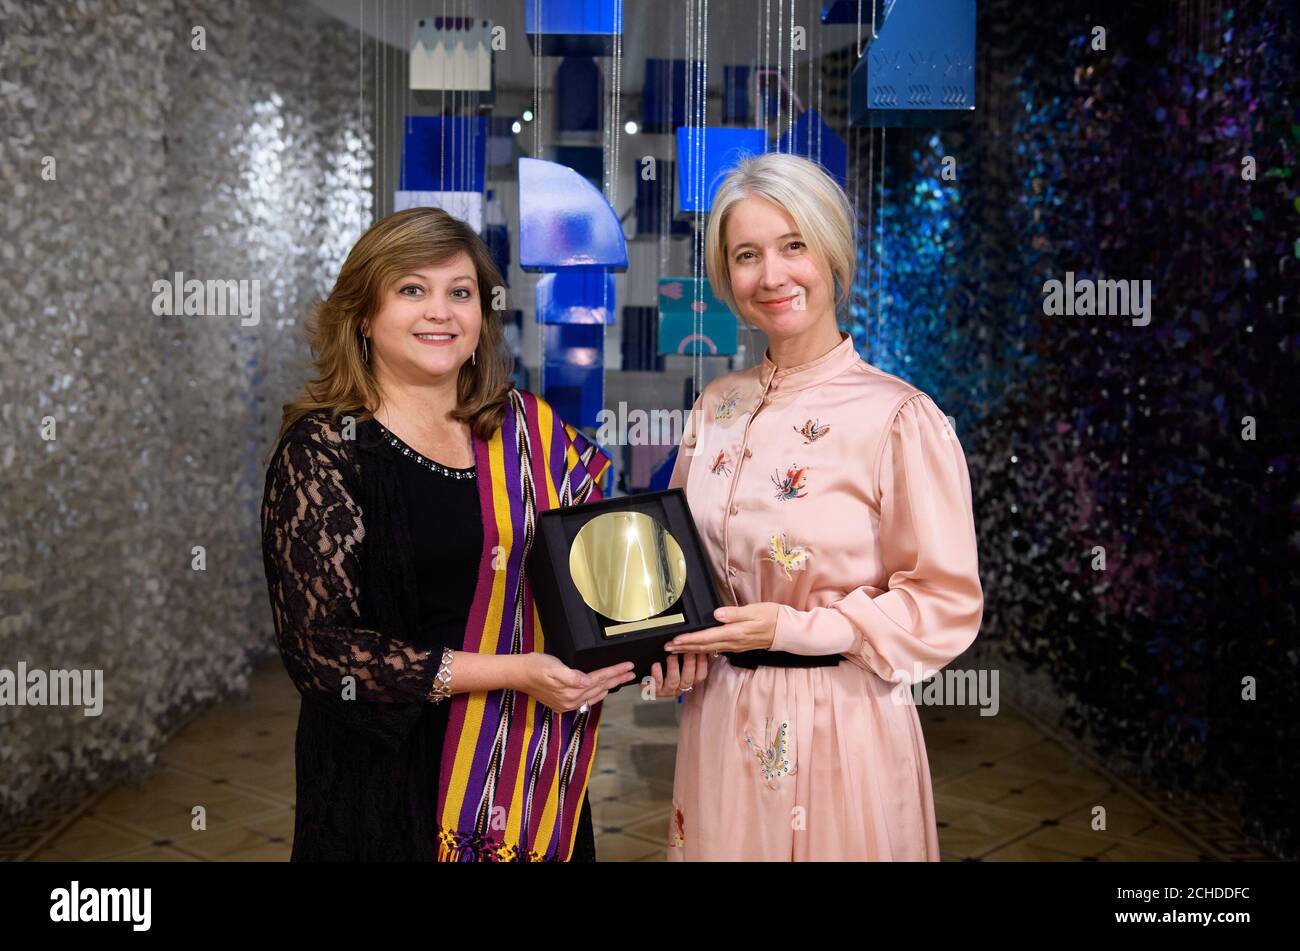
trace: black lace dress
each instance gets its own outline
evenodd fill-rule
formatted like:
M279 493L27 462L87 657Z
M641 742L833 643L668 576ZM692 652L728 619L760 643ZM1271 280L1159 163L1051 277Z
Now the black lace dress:
M322 412L303 417L285 434L268 469L262 511L263 551L275 628L285 666L302 696L296 742L296 811L292 861L434 861L439 770L449 702L427 702L445 645L460 650L472 601L483 537L475 469L449 469L421 456L373 419L356 425L354 438ZM583 801L573 860L595 861L594 838L589 803ZM354 699L344 699L346 675L355 677Z

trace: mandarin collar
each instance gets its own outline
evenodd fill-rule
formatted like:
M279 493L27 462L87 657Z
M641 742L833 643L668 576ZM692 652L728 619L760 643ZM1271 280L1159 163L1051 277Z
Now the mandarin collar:
M798 390L822 384L829 381L860 360L850 334L840 330L841 340L837 345L823 355L805 363L790 367L778 368L770 357L769 350L765 348L760 370L760 378L765 388L772 390Z

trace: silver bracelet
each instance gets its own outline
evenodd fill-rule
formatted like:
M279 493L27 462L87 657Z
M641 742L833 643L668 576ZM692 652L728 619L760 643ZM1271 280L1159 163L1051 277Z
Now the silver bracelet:
M434 683L429 694L429 700L435 703L448 699L451 695L451 665L454 655L452 648L444 647L442 654L440 666L434 679Z

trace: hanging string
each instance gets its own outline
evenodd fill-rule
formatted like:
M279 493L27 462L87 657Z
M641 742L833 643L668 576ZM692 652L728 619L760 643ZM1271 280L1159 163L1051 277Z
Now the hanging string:
M398 156L397 190L405 190L406 185L405 174L405 137L409 133L410 97L410 77L411 55L414 44L413 32L413 22L410 16L407 0L403 0L400 10L400 35L405 37L406 46L404 59L398 58L405 66L405 74L400 76L399 113L401 119L402 135L401 151Z
M608 124L610 129L611 147L608 159L611 170L610 179L610 203L619 222L620 232L623 227L619 211L619 181L620 161L621 107L623 0L615 0L615 18L611 70L611 105ZM609 296L610 280L602 280L602 290L604 306L604 315L602 327L601 393L605 392L607 375L606 362L603 358L608 338L608 316L615 303ZM625 281L625 288L630 285Z
M465 131L467 123L460 121L465 115L465 90L462 84L464 73L455 54L456 43L460 40L460 11L458 0L452 0L450 13L444 23L447 30L450 71L451 96L452 102L450 121L445 124L449 133L449 153L450 171L449 178L440 184L444 193L441 200L454 206L450 209L453 214L458 210L455 205L460 198L455 194L465 188L465 166L464 157Z
M411 51L414 45L412 34L414 27L414 13L410 0L405 0L403 11L403 21L405 28L408 32L408 47L406 63L406 74L403 86L403 135L402 156L405 156L405 140L411 129L410 118L412 111L413 94L411 88L410 76L411 68ZM406 185L404 177L399 180L399 188L405 189ZM404 163L398 167L404 171Z
M622 120L622 97L621 93L623 76L623 39L624 9L623 0L618 0L616 8L616 20L614 44L614 100L615 104L614 123L614 156L616 173L614 177L614 202L616 209L620 203L621 180L617 173L621 168L621 138L623 133Z
M358 0L358 54L357 58L358 68L358 122L357 135L360 142L363 155L365 150L364 90L364 48L363 44L364 36L364 13L363 0ZM359 190L364 179L364 159L359 157L356 186ZM363 229L363 218L362 203L358 200L357 211L357 232L359 236Z
M771 0L766 0L764 19L764 33L762 51L762 61L763 65L762 78L764 90L762 99L763 103L763 122L765 134L765 141L770 141L770 131L768 123L768 99L767 92L770 82L770 69L769 46L771 39Z
M776 70L779 77L783 60L782 50L783 46L784 19L783 8L784 0L778 0L778 7L776 23L777 27L776 36L776 54L775 58ZM782 126L782 104L781 85L778 77L777 88L777 105L775 126L779 137Z
M534 7L534 20L530 23L526 21L525 30L532 33L533 41L532 47L533 59L532 132L533 144L531 158L541 158L540 131L540 96L542 69L543 35L540 29L543 15L542 0L536 0ZM544 393L545 361L545 325L541 323L536 312L531 323L536 332L537 380L533 388L539 393ZM521 364L523 361L524 334L530 322L525 321L521 327ZM535 290L536 278L532 284Z
M383 217L383 158L386 152L383 134L383 116L380 109L382 78L381 60L382 56L381 39L377 33L382 10L378 5L375 11L375 28L376 34L372 41L374 53L372 58L374 71L372 90L372 112L376 136L375 167L373 181L376 196L375 219Z
M867 217L866 274L867 295L865 305L867 324L871 330L872 342L872 355L874 356L879 340L878 329L872 318L871 302L872 266L874 258L874 242L875 238L874 221L875 188L874 179L874 152L875 130L868 126L867 135L869 142L869 155L867 181L868 212ZM860 168L860 154L857 160Z
M753 70L754 80L753 84L754 90L754 101L753 105L755 122L759 119L759 104L760 100L759 85L762 80L762 33L763 17L761 13L755 17L756 32L755 37L755 53Z
M540 141L540 104L541 68L543 36L539 28L542 16L542 0L536 0L534 8L535 21L533 25L535 39L533 64L534 70L533 109L533 158L541 158Z
M461 84L461 72L454 54L459 25L459 11L458 0L451 0L450 16L444 21L449 41L449 49L454 53L450 58L452 66L450 79L452 104L450 121L446 125L449 135L449 159L451 168L448 180L439 184L444 192L443 201L455 201L446 192L453 192L462 187L463 167L462 151L464 123L459 121L463 116L463 102L464 96Z
M468 55L462 61L465 66L464 70L458 70L457 84L459 93L459 109L457 115L466 121L459 122L461 148L457 162L457 174L458 191L463 195L472 190L475 184L476 165L473 159L476 131L475 120L478 116L470 107L472 94ZM468 54L468 46L460 27L469 25L470 15L466 0L461 0L461 10L455 21L458 40Z
M794 152L794 91L798 86L797 78L794 74L794 0L790 0L790 28L784 33L790 48L790 87L789 104L785 112L785 137L787 144L785 151Z
M690 133L692 173L691 177L693 209L692 252L692 331L698 333L699 325L698 302L700 297L701 263L701 236L704 171L701 158L703 131L700 108L704 98L699 68L702 0L694 0L688 11L688 23L691 31L689 41L690 48L687 67L690 75L690 92L689 97L691 119L689 123ZM702 357L697 343L692 348L692 369L693 395L698 395L702 388Z
M685 21L686 37L685 41L686 95L685 124L689 149L688 156L688 185L687 192L693 207L696 198L695 135L695 101L694 97L695 79L694 10L695 0L688 0ZM698 225L698 212L692 211L692 277L698 279L697 265L696 232ZM695 358L692 354L692 369L693 395L699 392L699 380L695 372Z
M701 178L704 178L704 170L707 166L707 143L702 130L708 126L708 55L709 33L709 0L703 0L703 29L700 59L702 66L701 131ZM702 342L704 326L704 282L707 278L702 273L702 278L697 284L698 298L700 302L698 312L698 335L696 349L702 373L703 363L703 346ZM706 250L704 243L706 215L701 213L701 264Z
M670 217L673 213L672 195L679 169L675 149L672 162L673 177L665 180L660 169L656 165L655 173L658 180L657 195L660 209L659 222L659 252L660 260L659 275L664 276L668 275L669 235L671 227ZM676 57L675 34L669 30L669 40L668 79L666 83L667 105L663 120L667 125L671 136L675 134L673 119L675 115L674 84L672 80L672 64Z
M882 233L881 237L880 252L877 256L877 324L883 328L882 307L883 287L884 226L886 142L887 129L882 126L881 132L880 203L881 211L880 220Z
M822 66L821 54L822 46L822 31L818 27L816 50L815 54L810 53L810 57L807 74L808 78L808 89L807 100L810 108L814 108L812 104L816 102L815 109L821 117L820 84L820 77ZM818 123L816 129L816 142L815 149L818 162L822 162L822 123ZM815 11L813 7L814 0L809 0L808 21L811 30L813 24L817 23ZM814 83L817 90L817 96L814 98Z
M388 146L387 112L384 107L386 100L386 84L387 46L383 33L386 8L382 2L376 6L376 54L375 62L377 74L375 110L379 132L378 164L376 179L378 191L377 219L384 217L386 209L385 201Z

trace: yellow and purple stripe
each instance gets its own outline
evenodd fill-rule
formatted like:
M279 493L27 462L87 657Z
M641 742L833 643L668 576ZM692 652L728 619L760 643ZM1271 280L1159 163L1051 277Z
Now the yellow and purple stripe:
M440 860L567 860L572 852L578 817L594 759L601 704L586 713L556 713L513 689L453 695L441 765L438 808ZM530 392L513 390L502 426L489 440L473 439L485 536L478 583L466 628L463 650L491 654L525 653L545 650L545 639L524 570L538 511L602 498L599 483L612 460L578 431L556 417L548 403Z

